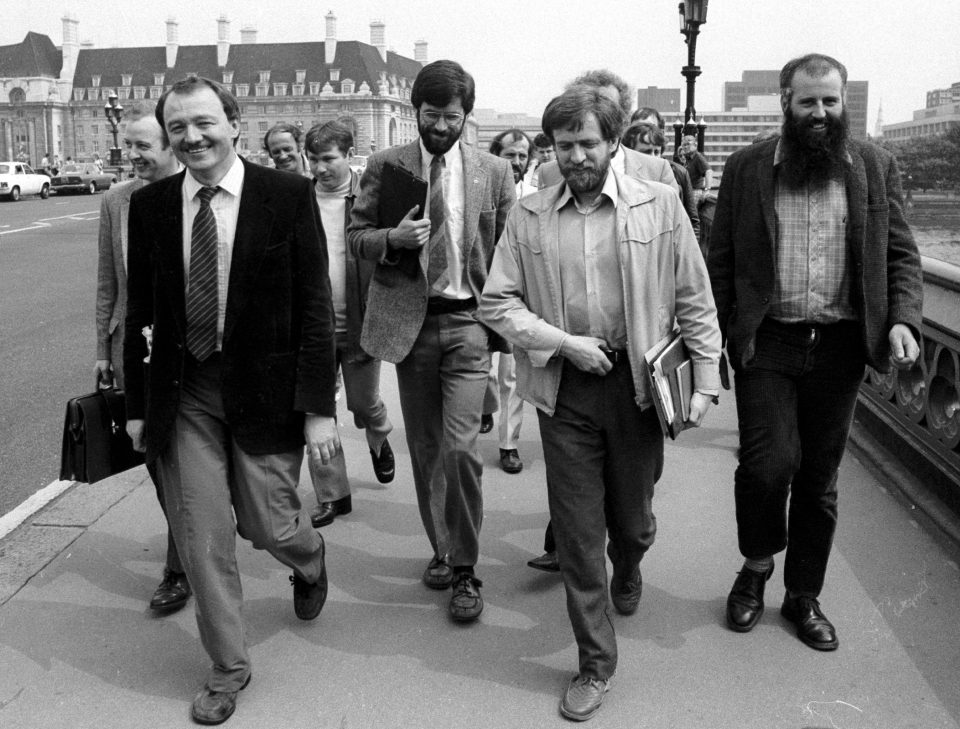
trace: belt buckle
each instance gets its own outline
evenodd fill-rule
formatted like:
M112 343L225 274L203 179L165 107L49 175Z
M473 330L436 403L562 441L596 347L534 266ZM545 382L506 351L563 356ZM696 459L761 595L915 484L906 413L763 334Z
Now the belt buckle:
M605 349L602 350L609 361L614 364L618 364L620 358L621 352L615 350Z

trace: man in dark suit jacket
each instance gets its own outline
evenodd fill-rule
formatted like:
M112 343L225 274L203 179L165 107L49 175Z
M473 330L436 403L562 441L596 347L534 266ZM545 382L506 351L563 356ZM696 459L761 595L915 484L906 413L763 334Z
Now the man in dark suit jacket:
M441 590L453 585L450 616L462 622L476 620L484 607L475 573L482 517L481 460L477 444L487 375L490 369L489 331L476 320L476 308L506 216L515 201L513 174L507 161L460 143L465 116L474 108L474 80L457 62L439 60L424 67L414 81L410 99L417 112L420 137L416 142L377 153L367 162L347 239L358 257L378 262L368 295L361 345L371 356L397 364L398 383L420 512L434 555L422 578L428 587ZM390 166L430 181L424 220L415 220L416 207L400 221L382 219L381 201L384 173Z
M145 187L132 197L129 219L128 309L124 355L129 434L161 472L170 525L195 596L200 637L214 665L192 708L193 719L203 724L219 724L233 714L237 693L252 675L241 616L242 594L234 550L236 532L293 569L294 609L299 618L312 619L321 611L327 591L323 541L299 501L297 489L305 438L312 457L328 463L340 447L335 424L334 342L325 243L310 183L306 178L247 164L233 150L239 131L239 108L235 98L212 80L189 77L174 84L159 101L156 114L173 149L188 171ZM148 350L141 328L153 326L148 368L143 366Z
M746 560L727 599L727 625L738 633L751 630L762 615L764 586L773 571L773 555L785 549L783 616L795 624L799 639L817 650L834 650L838 643L835 629L818 605L837 518L837 477L865 365L886 372L892 364L909 369L919 354L922 291L919 254L904 217L899 175L892 155L873 145L848 139L844 101L847 69L832 57L812 54L790 61L780 74L784 120L782 138L761 142L733 154L725 166L711 238L709 268L721 326L736 375L736 393L740 430L740 454L734 482L739 546Z

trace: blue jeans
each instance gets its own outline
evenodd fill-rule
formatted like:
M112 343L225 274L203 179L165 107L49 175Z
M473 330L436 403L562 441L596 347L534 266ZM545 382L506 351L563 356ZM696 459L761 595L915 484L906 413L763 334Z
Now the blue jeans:
M817 597L821 591L837 520L837 476L847 439L865 364L859 323L845 322L830 325L784 324L766 318L757 330L755 357L736 371L736 396L740 435L740 454L735 476L735 499L740 551L747 558L759 559L786 550L784 580L786 588L793 593Z

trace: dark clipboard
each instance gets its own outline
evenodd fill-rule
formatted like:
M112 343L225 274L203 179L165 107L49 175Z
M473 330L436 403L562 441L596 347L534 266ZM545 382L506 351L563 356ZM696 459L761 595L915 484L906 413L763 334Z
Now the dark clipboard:
M423 218L426 205L428 183L408 170L388 162L382 167L378 216L380 228L394 228L415 205L420 207L414 219L418 220ZM404 249L397 254L397 267L410 277L415 278L420 270L419 249Z
M688 427L689 403L693 393L692 362L679 330L674 330L671 334L657 342L644 356L644 369L660 424L665 436L676 439L680 432Z

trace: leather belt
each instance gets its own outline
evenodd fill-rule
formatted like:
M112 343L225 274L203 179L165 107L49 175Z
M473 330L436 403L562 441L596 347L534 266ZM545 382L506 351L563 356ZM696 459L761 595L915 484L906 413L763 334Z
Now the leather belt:
M471 309L475 309L477 305L475 297L471 297L467 299L452 299L438 296L428 298L427 307L427 315L439 315L453 313Z
M610 350L612 349L604 349L603 351L609 361L614 364L624 364L628 363L628 354L626 349Z

